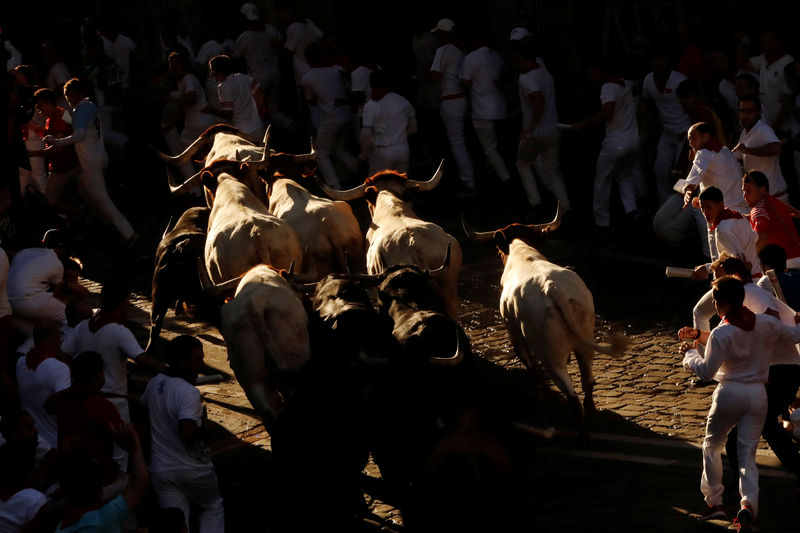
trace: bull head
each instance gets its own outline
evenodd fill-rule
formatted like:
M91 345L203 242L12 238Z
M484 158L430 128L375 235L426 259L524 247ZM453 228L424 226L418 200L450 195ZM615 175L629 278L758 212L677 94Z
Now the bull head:
M390 176L400 176L395 173L384 171L376 174L366 180L363 184L348 190L337 190L325 184L322 180L315 176L320 187L327 195L336 200L348 201L364 197L368 188L378 179L383 175ZM439 183L443 175L443 167L444 161L442 160L439 166L431 179L426 181L422 181L407 179L403 179L404 189L408 189L416 187L421 191L429 191L435 188Z
M479 232L471 230L464 219L463 215L460 217L464 231L471 240L478 242L494 241L495 244L502 253L507 254L509 245L514 239L519 239L527 242L530 238L541 236L553 231L559 227L564 213L559 201L557 207L557 211L553 220L550 223L525 225L516 223L493 231Z

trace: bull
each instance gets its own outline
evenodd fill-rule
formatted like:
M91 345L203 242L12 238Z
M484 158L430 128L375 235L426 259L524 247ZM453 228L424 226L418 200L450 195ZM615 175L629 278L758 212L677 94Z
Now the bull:
M540 360L558 389L565 395L578 420L580 444L588 444L589 436L585 423L584 410L594 410L593 389L595 385L592 364L596 351L618 357L622 355L627 344L623 336L613 336L610 343L595 343L594 338L595 309L592 294L578 275L573 271L549 262L538 250L545 235L559 227L563 213L559 204L555 218L550 223L532 225L512 224L496 231L473 232L464 223L464 230L472 240L482 242L493 241L499 252L504 266L501 282L500 312L506 324L510 339L518 356L529 370L533 371L536 358ZM579 366L584 397L582 405L573 385L567 369L568 359L573 350Z
M262 419L268 431L272 432L285 404L285 399L291 395L293 378L309 361L311 356L307 314L302 303L289 283L280 272L266 265L257 265L241 276L216 285L210 279L202 263L198 263L202 286L211 294L218 296L233 294L229 301L222 306L220 313L220 331L226 344L231 368L255 411Z
M379 274L396 265L413 265L423 269L433 269L439 260L438 251L450 246L451 254L449 269L435 280L443 298L447 315L456 321L458 302L457 285L462 259L461 249L458 241L436 224L420 219L406 199L414 191L429 191L435 188L442 178L442 164L429 181L411 180L404 174L389 170L380 172L367 179L362 185L346 191L336 190L319 181L324 192L334 199L347 201L366 196L372 218L372 222L366 234L368 245L366 257L367 271L371 274Z
M155 264L152 281L151 299L152 303L150 316L151 328L147 348L148 352L159 337L163 322L168 308L174 306L177 313L182 303L202 305L206 300L196 276L197 259L203 257L210 209L203 207L194 207L185 211L171 229L167 227L157 248L155 256Z

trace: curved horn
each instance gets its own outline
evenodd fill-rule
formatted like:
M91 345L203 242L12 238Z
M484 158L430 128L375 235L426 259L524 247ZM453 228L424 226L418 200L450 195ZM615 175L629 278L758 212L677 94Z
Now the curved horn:
M258 170L264 170L268 168L271 153L270 146L271 125L267 126L265 134L262 141L263 147L261 160L249 161L248 164ZM239 160L238 153L237 151L237 160Z
M444 160L442 160L439 165L439 166L431 179L427 181L421 181L408 179L407 182L408 185L414 185L418 186L420 191L429 191L435 188L439 183L443 175L443 170Z
M297 292L311 293L315 291L317 286L317 282L305 283L296 283L290 280L289 282L293 290Z
M313 141L312 137L310 145L311 149L310 153L306 154L298 154L293 156L293 162L298 163L302 163L312 161L316 161L317 157L316 150Z
M202 258L198 258L198 271L200 279L200 283L203 290L207 293L213 296L218 296L236 289L238 286L243 276L239 276L233 279L224 282L220 284L214 284L210 279L204 262Z
M448 243L445 256L441 266L433 270L426 270L427 274L432 277L437 277L444 272L447 267L449 267L451 254L451 244L453 243Z
M457 330L456 335L457 337L456 350L453 356L449 357L429 357L429 362L434 365L439 366L456 366L464 359L464 353L462 348L461 336Z
M166 227L162 235L162 237L161 239L163 240L169 232L172 224L173 218L174 217L170 216Z
M168 183L171 193L177 195L185 194L198 183L199 183L203 170L201 170L183 182L177 184L168 168L167 173Z
M315 174L315 178L318 184L326 195L336 200L347 201L357 199L364 196L368 184L363 184L348 190L340 190L332 188L326 184Z
M358 273L349 275L350 278L355 281L367 284L377 284L382 282L386 278L385 274L375 274L377 275L362 274Z
M473 231L469 228L463 215L463 213L460 217L462 227L469 238L474 241L479 242L486 242L492 240L495 232L491 231L487 232L479 232Z
M201 136L188 147L180 154L175 156L170 156L163 153L157 149L153 148L157 154L166 164L176 166L187 162L191 160L191 157L207 144L208 140L207 138Z
M527 226L533 229L537 229L544 233L544 232L548 232L553 231L559 227L561 223L563 216L564 212L559 201L557 205L557 210L556 214L554 218L551 222L544 224L535 224Z

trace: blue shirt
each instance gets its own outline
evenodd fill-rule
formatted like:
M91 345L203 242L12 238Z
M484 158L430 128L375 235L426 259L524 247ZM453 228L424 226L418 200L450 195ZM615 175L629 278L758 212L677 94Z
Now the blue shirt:
M129 519L131 513L122 495L120 495L115 498L100 508L96 510L88 512L81 517L79 521L66 528L58 527L56 532L71 533L75 532L86 533L120 533L122 524Z

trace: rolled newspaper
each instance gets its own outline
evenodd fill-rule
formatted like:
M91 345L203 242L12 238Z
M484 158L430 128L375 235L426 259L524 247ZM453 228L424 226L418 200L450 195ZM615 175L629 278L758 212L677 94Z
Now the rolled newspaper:
M694 274L694 269L683 268L668 266L666 268L666 276L669 277L685 278L689 278Z

